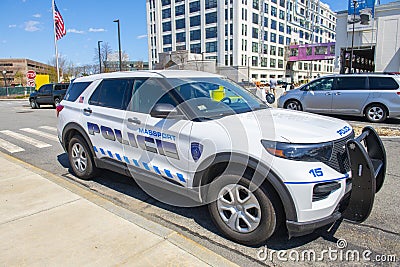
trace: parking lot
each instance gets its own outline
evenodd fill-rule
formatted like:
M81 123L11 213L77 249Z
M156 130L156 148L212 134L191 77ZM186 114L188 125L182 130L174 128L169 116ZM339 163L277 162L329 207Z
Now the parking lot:
M394 138L385 138L384 143L388 157L387 177L383 188L376 197L375 204L371 214L367 221L359 225L344 221L339 221L332 227L328 229L321 229L314 233L304 237L288 239L287 234L282 230L263 246L257 247L246 247L230 241L221 236L211 221L206 207L188 208L173 207L160 202L150 197L136 184L134 180L108 171L104 171L92 181L82 181L70 174L67 156L58 142L55 129L56 125L56 118L54 109L50 108L35 110L30 109L27 101L0 101L0 141L3 145L0 151L60 177L104 197L109 201L130 211L141 215L153 221L176 231L232 261L242 266L275 265L279 266L287 261L306 266L315 261L318 266L328 266L335 262L341 265L353 265L359 260L355 257L359 254L361 262L374 264L382 262L397 265L400 250L400 227L398 223L397 208L400 203L398 196L400 186L398 182L400 178L399 151L400 139ZM392 119L384 124L379 124L374 126L399 128L400 120ZM348 120L351 124L368 125L362 119L350 117L339 117ZM307 255L313 252L316 258L302 259L302 253ZM3 144L8 144L9 149L5 149ZM397 262L393 262L395 257Z

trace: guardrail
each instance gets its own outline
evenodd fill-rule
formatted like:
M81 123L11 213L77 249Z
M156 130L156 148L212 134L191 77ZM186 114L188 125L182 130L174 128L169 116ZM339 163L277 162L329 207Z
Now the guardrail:
M0 87L0 97L13 96L21 96L28 95L32 92L35 91L35 87Z

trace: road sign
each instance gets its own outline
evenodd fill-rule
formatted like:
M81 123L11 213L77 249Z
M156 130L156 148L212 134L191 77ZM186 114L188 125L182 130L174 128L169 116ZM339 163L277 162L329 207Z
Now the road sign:
M31 80L35 79L36 75L36 72L32 70L29 70L26 75L27 79Z
M35 81L33 80L28 80L27 82L27 86L30 87L35 87Z

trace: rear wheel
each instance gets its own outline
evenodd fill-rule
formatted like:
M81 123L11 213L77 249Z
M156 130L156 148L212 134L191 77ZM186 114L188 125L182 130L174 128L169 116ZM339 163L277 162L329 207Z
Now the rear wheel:
M235 175L223 175L211 184L209 190L208 197L216 200L212 201L208 206L212 218L215 224L224 235L230 239L236 242L247 245L257 245L265 241L274 233L277 226L277 210L274 205L275 205L273 196L270 191L262 186L254 190L249 190L251 182L246 178Z
M370 104L365 110L364 114L369 121L377 123L382 122L387 118L387 111L385 107L383 105L379 104Z
M86 142L81 136L77 135L71 139L69 143L68 156L70 165L75 175L81 179L85 180L89 180L95 176L97 169L94 164L93 158Z
M286 102L284 107L287 109L302 111L303 110L302 106L300 102L296 100L290 100Z

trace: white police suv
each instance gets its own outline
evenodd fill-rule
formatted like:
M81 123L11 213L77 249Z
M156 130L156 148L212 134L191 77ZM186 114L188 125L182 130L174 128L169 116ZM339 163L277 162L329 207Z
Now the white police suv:
M100 169L107 169L133 177L144 190L157 199L173 205L189 206L191 202L208 205L212 220L224 235L237 242L248 245L260 244L266 240L281 226L286 226L290 237L310 233L315 229L332 223L342 217L357 222L363 222L370 214L376 192L383 186L386 170L386 154L381 140L372 128L366 127L361 135L356 138L350 125L340 120L307 113L270 108L262 101L228 79L214 74L190 71L141 71L103 74L79 78L72 82L63 101L57 108L59 138L68 155L72 171L81 179L92 179ZM150 188L162 188L162 190L150 190Z

